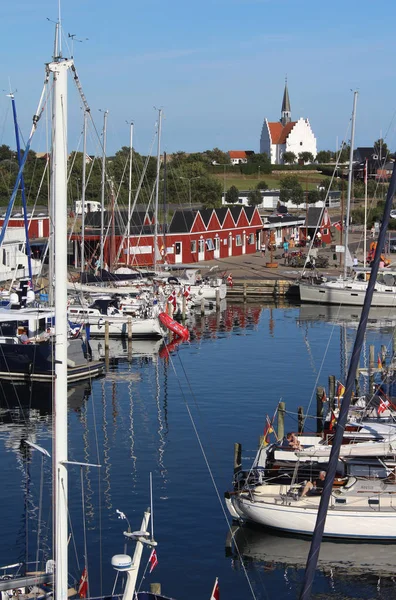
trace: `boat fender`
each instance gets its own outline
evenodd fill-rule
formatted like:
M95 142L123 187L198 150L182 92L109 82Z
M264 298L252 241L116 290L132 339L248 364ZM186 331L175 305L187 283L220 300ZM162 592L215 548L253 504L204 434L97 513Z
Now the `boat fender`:
M67 359L67 366L70 367L75 367L76 365L75 361L71 360L72 359Z

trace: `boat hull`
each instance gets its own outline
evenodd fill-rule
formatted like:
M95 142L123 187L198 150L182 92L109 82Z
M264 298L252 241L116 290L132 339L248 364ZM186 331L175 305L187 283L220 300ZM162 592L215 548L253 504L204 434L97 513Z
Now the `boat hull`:
M324 284L319 284L299 283L300 296L301 302L306 302L326 304L344 305L363 306L366 292L366 286L362 285L361 289L347 286L337 287ZM374 291L371 306L386 307L396 307L396 294L394 288L388 292L384 292Z
M235 495L225 501L231 516L238 515L238 519L244 520L262 525L269 528L299 535L312 535L315 527L317 515L317 506L301 506L302 502L295 506L286 502L282 504L283 500L279 500L279 504L274 502L252 501L245 496ZM331 538L342 538L368 540L396 540L395 519L395 510L381 512L378 508L353 510L335 508L331 506L328 511L323 536Z

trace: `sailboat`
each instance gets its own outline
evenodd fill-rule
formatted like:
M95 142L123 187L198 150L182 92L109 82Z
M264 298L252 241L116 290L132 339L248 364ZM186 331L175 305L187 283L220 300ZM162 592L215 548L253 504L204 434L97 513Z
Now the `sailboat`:
M354 468L354 461L347 462L345 478L339 485L334 485L351 399L355 376L358 366L379 265L381 252L385 239L393 196L396 190L396 166L395 166L389 188L375 256L367 288L364 305L353 349L342 403L329 458L322 493L304 494L303 485L297 482L295 477L285 483L264 481L247 482L238 489L226 493L226 504L232 516L238 520L255 522L265 526L296 534L313 535L313 542L309 560L311 573L316 568L311 566L317 559L318 549L322 536L346 539L375 540L396 540L396 500L396 477L394 451L379 444L377 454L378 464L382 469L376 471L374 477L370 471L370 465L362 453L361 470ZM392 465L387 466L382 459L389 453L393 461Z

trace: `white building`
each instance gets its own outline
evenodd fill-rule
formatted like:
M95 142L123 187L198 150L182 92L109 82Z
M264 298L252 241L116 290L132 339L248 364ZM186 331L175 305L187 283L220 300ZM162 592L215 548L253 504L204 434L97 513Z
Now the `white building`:
M230 159L230 161L232 165L245 164L247 163L247 156L246 151L230 151L228 152Z
M281 117L280 121L274 122L270 122L265 118L262 129L260 141L260 153L265 153L271 158L271 164L283 164L283 154L286 152L293 152L298 160L298 155L302 152L310 152L315 158L317 153L317 148L316 139L312 130L308 119L301 118L296 121L291 121L291 111L288 90L286 81L282 105Z

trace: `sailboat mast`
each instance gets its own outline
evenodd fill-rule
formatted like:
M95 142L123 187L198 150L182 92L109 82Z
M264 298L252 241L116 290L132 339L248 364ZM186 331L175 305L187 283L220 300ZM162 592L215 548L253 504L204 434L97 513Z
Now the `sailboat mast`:
M86 167L87 145L87 118L88 114L86 109L84 109L83 137L83 152L82 175L82 184L81 207L82 214L81 231L81 273L85 272L85 209L86 187Z
M105 176L106 154L106 144L107 122L108 110L105 110L104 113L103 132L102 159L102 169L101 192L101 218L100 241L100 254L99 258L100 262L100 268L102 271L104 263L103 261L104 257L104 209L105 187Z
M132 121L130 124L130 146L129 167L128 204L128 212L127 235L127 254L126 263L128 267L130 260L130 232L131 210L132 183L132 172L133 150L133 138L134 124Z
M352 189L353 167L354 140L355 136L355 129L356 109L358 93L356 90L354 93L353 108L352 117L351 134L350 153L349 164L348 183L347 202L347 206L345 228L345 241L344 264L344 280L347 276L347 267L348 269L347 261L348 249L349 233L350 213L351 195Z
M72 60L58 60L48 65L48 69L53 75L53 126L52 169L54 202L55 262L55 322L56 332L55 355L54 424L54 496L55 518L54 525L55 547L55 585L57 600L66 600L68 596L68 560L67 543L68 539L67 506L68 476L65 464L68 455L67 436L67 309L66 301L67 295L67 71L72 65Z
M22 201L24 220L25 235L26 251L28 261L28 265L29 277L31 284L33 281L32 269L31 260L31 255L29 237L29 232L27 214L27 208L25 190L24 177L22 173L21 180L21 187ZM19 133L17 117L16 106L14 94L11 93L10 96L12 104L14 123L17 151L17 156L19 168L21 165L21 153Z
M158 109L159 114L158 119L158 126L157 153L157 161L156 184L155 198L154 223L154 271L156 271L157 265L158 243L158 215L159 193L160 164L160 150L161 136L162 114L162 109Z
M364 170L365 176L364 182L365 186L365 194L364 217L364 241L363 239L364 245L363 249L364 255L364 268L366 268L367 246L367 213L368 191L368 160L366 157L365 166L365 172Z

